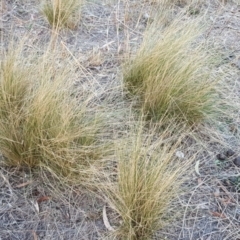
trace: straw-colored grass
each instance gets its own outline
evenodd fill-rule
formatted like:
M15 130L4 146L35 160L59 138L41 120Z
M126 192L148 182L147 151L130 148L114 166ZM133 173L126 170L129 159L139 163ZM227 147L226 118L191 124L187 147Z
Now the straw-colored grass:
M194 124L201 121L205 118L212 117L215 107L214 103L215 99L215 82L210 77L210 59L201 44L196 41L201 31L199 20L191 20L185 21L177 18L171 25L164 29L160 29L157 21L151 25L149 29L145 32L145 37L139 49L135 55L126 65L124 71L124 79L125 85L130 93L139 97L139 104L145 115L149 118L156 120L160 119L166 114L169 118L173 117L190 124Z
M67 27L72 29L76 27L80 19L80 16L81 8L83 4L83 0L45 0L42 6L42 11L50 25L54 28L58 28Z
M59 62L60 54L54 57L54 52L50 53L45 53L40 57L33 53L24 53L20 51L16 52L9 50L9 53L5 53L1 61L0 76L0 150L4 157L5 164L9 166L14 166L32 168L44 166L52 171L57 176L63 176L72 179L72 177L77 176L95 160L100 154L97 135L101 128L100 114L94 109L89 109L88 105L92 99L90 92L79 93L78 99L74 97L71 80L75 69L70 60Z
M121 218L121 225L112 233L122 239L134 240L149 239L155 231L160 229L172 220L173 215L169 216L171 207L171 203L181 191L181 185L192 161L185 159L177 159L175 155L179 144L171 140L169 134L176 126L170 125L158 138L154 138L154 134L144 134L142 126L129 133L129 138L117 144L116 151L116 162L117 166L116 173L116 181L109 180L109 184L104 184L104 194L111 207L118 213Z

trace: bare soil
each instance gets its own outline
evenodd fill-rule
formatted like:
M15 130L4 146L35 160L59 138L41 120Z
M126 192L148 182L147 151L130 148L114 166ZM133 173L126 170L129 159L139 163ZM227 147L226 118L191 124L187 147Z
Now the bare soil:
M189 176L189 182L185 184L189 191L178 198L174 203L174 208L179 209L179 218L174 220L172 224L161 230L155 235L153 239L184 240L235 240L240 239L240 166L236 166L233 161L240 153L239 133L240 129L240 116L238 111L233 116L229 116L230 122L226 122L226 117L217 126L208 125L210 138L206 133L200 138L205 140L194 148L202 149L192 167L197 169ZM36 177L32 172L23 172L16 169L0 167L0 240L61 239L104 239L108 231L103 222L103 207L107 204L96 195L82 188L61 188L57 182L58 188L63 190L54 193L54 183L41 176ZM148 20L151 16L151 5L146 2L129 1L124 4L120 1L98 0L87 1L83 9L81 21L76 29L65 29L60 32L58 42L67 53L71 52L79 63L84 69L87 78L94 78L96 93L101 102L107 95L110 107L120 108L119 104L122 100L121 84L122 80L121 69L122 60L128 53L130 49L136 49L141 41ZM224 76L223 84L227 84L225 89L229 94L229 101L236 104L240 103L240 6L233 2L208 1L197 5L185 15L190 18L205 12L205 20L209 24L203 36L207 43L214 46L220 57L219 65L215 67L215 72ZM28 47L42 50L49 42L52 30L40 12L38 0L2 0L0 18L1 49L6 49L8 44L12 39L20 40L27 35L26 43ZM236 153L222 160L217 159L217 154L225 153L230 148ZM111 224L117 221L109 211L108 217ZM83 79L74 79L76 88L82 84ZM114 90L114 95L109 98L112 88L119 88L118 95ZM179 4L174 11L178 12L183 9L184 4Z

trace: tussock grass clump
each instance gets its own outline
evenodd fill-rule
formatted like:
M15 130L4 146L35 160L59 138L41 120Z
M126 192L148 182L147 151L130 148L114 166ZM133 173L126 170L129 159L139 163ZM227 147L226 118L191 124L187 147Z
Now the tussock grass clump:
M164 29L159 29L158 23L152 25L146 32L145 37L135 57L128 62L125 67L124 78L125 86L131 94L138 96L140 105L145 115L154 120L161 119L163 115L176 118L180 121L184 121L190 124L198 123L207 117L211 117L215 106L213 103L214 101L215 82L210 77L208 66L210 62L210 58L205 52L203 47L195 41L200 33L200 25L197 20L191 20L185 21L177 19L169 26Z
M122 239L134 240L149 239L154 232L162 228L173 216L169 216L170 204L180 192L180 187L189 168L191 161L186 159L177 159L175 155L178 143L173 143L170 138L169 134L174 126L170 126L158 139L154 139L154 134L143 134L143 128L141 127L130 132L129 139L122 141L116 148L117 170L117 178L115 182L110 182L109 185L105 184L104 192L111 207L120 215L122 222L119 227L114 233Z
M45 53L40 57L33 53L26 53L10 51L3 56L0 66L0 150L4 157L4 163L9 166L14 166L32 168L42 166L48 168L57 176L62 176L70 178L76 177L88 167L90 163L100 156L100 144L97 139L97 135L101 129L100 113L88 107L92 99L90 92L80 93L76 99L71 84L72 74L75 70L70 60L63 62L59 61L60 55L53 55L56 53ZM103 154L103 149L101 149L101 154Z
M64 27L75 28L80 18L80 12L83 2L83 0L45 0L42 7L42 11L49 23L49 24L55 28L60 28Z

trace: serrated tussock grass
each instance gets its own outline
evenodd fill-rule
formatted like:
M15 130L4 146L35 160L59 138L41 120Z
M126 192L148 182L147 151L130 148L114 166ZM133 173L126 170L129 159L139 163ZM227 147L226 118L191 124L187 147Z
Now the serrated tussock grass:
M129 137L117 143L115 156L116 154L116 181L110 179L108 183L104 183L103 189L103 193L111 208L115 210L121 218L119 226L112 233L112 237L116 237L120 239L136 240L147 239L151 239L152 234L163 227L172 220L173 215L170 210L172 202L181 191L181 185L186 177L191 161L187 159L177 159L176 153L181 137L173 142L169 134L177 126L171 125L157 137L150 133L145 133L141 124L135 128L133 127L129 133Z
M51 26L56 29L64 27L67 27L72 29L76 27L80 19L80 16L81 8L83 4L83 0L45 0L41 8L44 15Z
M44 167L50 169L52 173L70 180L75 178L80 179L81 172L83 172L102 154L104 154L105 148L98 140L98 135L102 129L102 119L103 115L93 107L89 107L91 101L94 101L92 91L79 92L76 98L71 81L76 77L75 68L70 59L64 61L61 57L61 53L51 52L45 52L40 56L33 52L16 51L12 49L2 54L0 65L0 150L4 157L2 162L9 166L13 166L23 168L31 168Z
M180 19L176 19L171 25L163 29L160 28L157 20L153 22L145 34L144 40L133 58L128 61L124 67L124 79L125 85L129 93L138 97L139 106L147 117L156 121L164 116L174 117L191 125L201 122L204 118L211 118L215 112L215 86L216 82L210 77L212 56L206 54L204 47L199 38L201 31L200 23L199 19L184 21Z

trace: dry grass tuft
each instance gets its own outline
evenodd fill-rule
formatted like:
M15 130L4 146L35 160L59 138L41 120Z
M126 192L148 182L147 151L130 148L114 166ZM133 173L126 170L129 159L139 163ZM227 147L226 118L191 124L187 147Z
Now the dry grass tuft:
M157 230L161 229L172 218L168 216L170 208L170 204L180 192L180 187L183 182L184 176L189 169L191 160L181 159L177 159L175 155L178 145L171 140L169 134L176 126L172 125L161 134L161 136L156 139L153 134L147 135L143 133L142 127L129 133L129 139L122 140L121 144L118 143L116 148L117 172L116 182L110 182L104 185L104 193L111 207L120 215L122 222L114 234L123 239L133 240L150 239L151 235Z
M164 29L160 29L157 21L150 26L141 45L134 58L127 63L125 67L124 80L126 87L130 93L139 97L140 105L145 115L154 120L161 119L163 115L176 118L187 123L192 124L198 123L207 117L211 117L215 106L214 102L215 94L215 82L210 77L209 70L210 59L201 45L197 44L196 40L201 31L198 20L192 20L184 21L177 19L171 25Z
M53 55L56 53L44 53L42 57L33 53L9 50L3 57L0 64L0 129L0 150L4 157L5 164L9 166L14 166L32 168L43 166L48 169L57 176L62 176L69 180L75 177L79 178L79 174L87 169L91 163L105 152L100 146L97 135L102 130L101 118L100 113L89 107L92 97L92 93L87 91L78 94L78 98L75 97L71 81L73 72L76 75L74 67L69 59L64 62L58 62L61 54Z
M83 2L83 0L46 0L43 5L42 7L42 11L51 26L56 29L58 28L67 27L73 29L76 27L80 19L80 12Z

